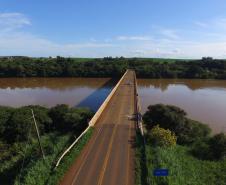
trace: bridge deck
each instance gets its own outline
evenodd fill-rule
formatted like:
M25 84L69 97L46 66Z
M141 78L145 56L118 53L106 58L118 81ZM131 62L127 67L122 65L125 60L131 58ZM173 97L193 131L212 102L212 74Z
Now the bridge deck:
M89 142L85 147L82 152L68 172L66 174L61 183L63 185L133 185L135 176L134 167L134 155L135 125L135 121L131 120L135 111L135 90L134 92L135 84L135 73L132 71L128 71L124 77L112 98L96 124L93 135Z

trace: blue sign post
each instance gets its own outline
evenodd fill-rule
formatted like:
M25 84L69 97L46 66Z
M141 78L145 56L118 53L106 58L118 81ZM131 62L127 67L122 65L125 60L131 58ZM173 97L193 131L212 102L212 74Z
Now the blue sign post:
M156 176L168 176L169 174L169 173L168 169L156 169L153 171L153 175Z

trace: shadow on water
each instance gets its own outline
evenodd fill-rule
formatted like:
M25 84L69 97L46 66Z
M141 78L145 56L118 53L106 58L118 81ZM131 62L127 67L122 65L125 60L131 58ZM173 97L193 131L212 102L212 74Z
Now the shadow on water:
M118 81L119 80L115 78L111 78L113 79L110 79L104 84L87 97L79 103L74 107L86 107L91 109L91 110L96 112L101 105L110 93L111 91L114 87Z

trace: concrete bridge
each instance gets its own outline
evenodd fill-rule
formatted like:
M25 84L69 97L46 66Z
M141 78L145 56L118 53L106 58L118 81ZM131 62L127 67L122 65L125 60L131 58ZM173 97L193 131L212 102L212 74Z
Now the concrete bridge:
M61 185L132 185L136 183L134 181L135 177L135 154L134 150L135 136L135 131L139 117L139 112L136 77L135 72L131 70L127 70L123 76L94 116L90 122L90 126L94 126L94 132L90 140L72 166L66 174L61 182Z

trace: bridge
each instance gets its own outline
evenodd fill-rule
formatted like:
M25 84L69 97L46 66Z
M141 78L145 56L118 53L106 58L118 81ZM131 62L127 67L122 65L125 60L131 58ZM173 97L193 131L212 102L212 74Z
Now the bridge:
M90 140L69 170L65 175L60 184L63 185L131 185L135 184L135 151L134 147L135 141L135 129L137 125L137 121L139 109L138 102L136 76L135 72L131 70L127 70L123 76L99 109L90 122L90 125L94 126L94 131Z

